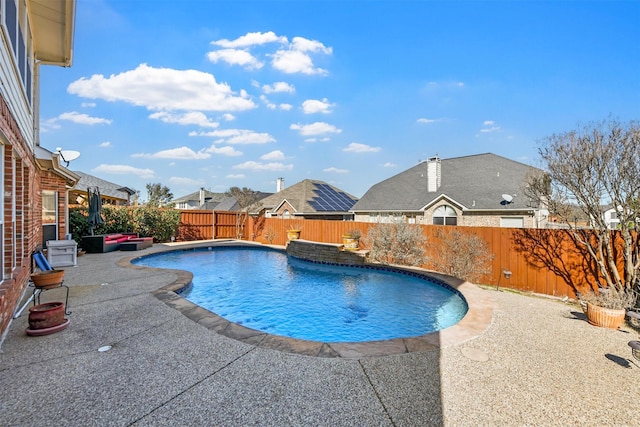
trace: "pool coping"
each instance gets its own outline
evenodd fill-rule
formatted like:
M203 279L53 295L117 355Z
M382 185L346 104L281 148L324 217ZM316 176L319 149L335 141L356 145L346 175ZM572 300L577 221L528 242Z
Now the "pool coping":
M434 278L456 290L465 298L468 308L466 315L456 324L442 330L416 337L352 343L328 343L304 340L270 334L243 326L228 320L185 299L178 293L192 282L193 274L187 270L163 269L136 265L131 263L135 259L154 254L211 247L230 246L261 247L285 252L285 247L233 240L211 241L162 248L154 247L153 253L145 252L120 259L116 265L124 268L172 271L177 276L173 282L152 292L155 297L193 321L221 335L255 346L284 352L317 357L346 358L358 358L396 355L417 352L431 351L465 342L478 337L487 330L493 320L494 302L488 292L471 283L444 274L415 267L389 266L394 269L401 270ZM377 264L366 264L373 267Z

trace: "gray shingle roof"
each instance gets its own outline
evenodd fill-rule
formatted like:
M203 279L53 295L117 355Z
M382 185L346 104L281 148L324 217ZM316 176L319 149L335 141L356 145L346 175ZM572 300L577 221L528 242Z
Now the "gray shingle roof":
M80 171L72 171L80 177L80 179L74 187L75 190L86 192L88 187L98 187L101 195L123 200L123 201L127 201L131 195L135 194L136 190L114 183L110 182Z
M523 194L524 184L528 173L542 171L527 165L490 153L446 159L441 159L441 186L434 192L428 192L427 160L409 169L372 186L352 208L353 212L387 211L419 211L444 196L457 203L461 208L472 209L520 209L530 207L528 198ZM515 196L510 204L504 204L502 193Z
M250 212L255 213L259 210L263 209L272 210L278 207L286 200L295 210L295 214L299 215L321 213L347 213L353 205L358 199L354 196L346 192L323 181L306 179L297 183L259 201L259 203L251 207ZM336 202L332 204L326 204L321 201L327 198L331 199L337 198Z

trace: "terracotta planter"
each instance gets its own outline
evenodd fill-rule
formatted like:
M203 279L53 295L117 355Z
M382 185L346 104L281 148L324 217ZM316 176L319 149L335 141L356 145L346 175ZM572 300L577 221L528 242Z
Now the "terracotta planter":
M40 304L29 309L29 325L31 330L44 329L51 328L60 325L65 322L64 315L64 303L60 302L52 302L48 303Z
M344 249L347 250L358 250L359 246L359 241L349 235L343 235L342 237Z
M288 240L296 240L300 238L300 236L301 230L287 230L287 236Z
M59 286L63 282L64 274L64 270L51 270L32 274L31 278L36 288L47 289Z
M596 326L613 329L617 329L624 323L626 312L624 309L612 309L604 308L587 302L587 316L589 323Z

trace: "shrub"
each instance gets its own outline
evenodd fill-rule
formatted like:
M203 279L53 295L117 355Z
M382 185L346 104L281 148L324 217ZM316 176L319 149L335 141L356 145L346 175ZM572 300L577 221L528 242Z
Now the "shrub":
M491 262L494 257L484 241L476 235L462 232L455 228L449 229L440 228L436 231L435 236L440 241L439 245L440 249L432 260L433 269L458 278L473 282L478 282L484 276L491 273Z
M104 205L102 211L104 223L94 228L94 234L106 234L124 232L135 232L142 236L153 237L156 242L166 242L176 235L180 219L180 212L173 209L165 209L146 206L136 207L123 207ZM88 219L88 211L86 207L74 207L69 209L69 219L70 231L74 240L80 244L83 236L90 234Z
M426 254L425 247L427 240L422 231L421 226L402 223L383 223L369 228L368 232L363 239L365 244L370 249L369 256L371 261L386 264L393 264L415 266L421 266L429 260Z

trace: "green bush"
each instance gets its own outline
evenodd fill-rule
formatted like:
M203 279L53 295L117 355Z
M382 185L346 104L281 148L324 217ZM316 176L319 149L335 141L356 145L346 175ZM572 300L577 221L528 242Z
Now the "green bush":
M105 205L102 210L103 224L94 227L94 234L107 234L125 232L134 232L146 237L153 237L155 242L168 242L177 232L180 219L180 212L176 210L144 206L136 207L122 207ZM91 234L88 219L88 209L84 207L74 207L69 209L69 221L70 231L74 240L80 244L83 236Z

